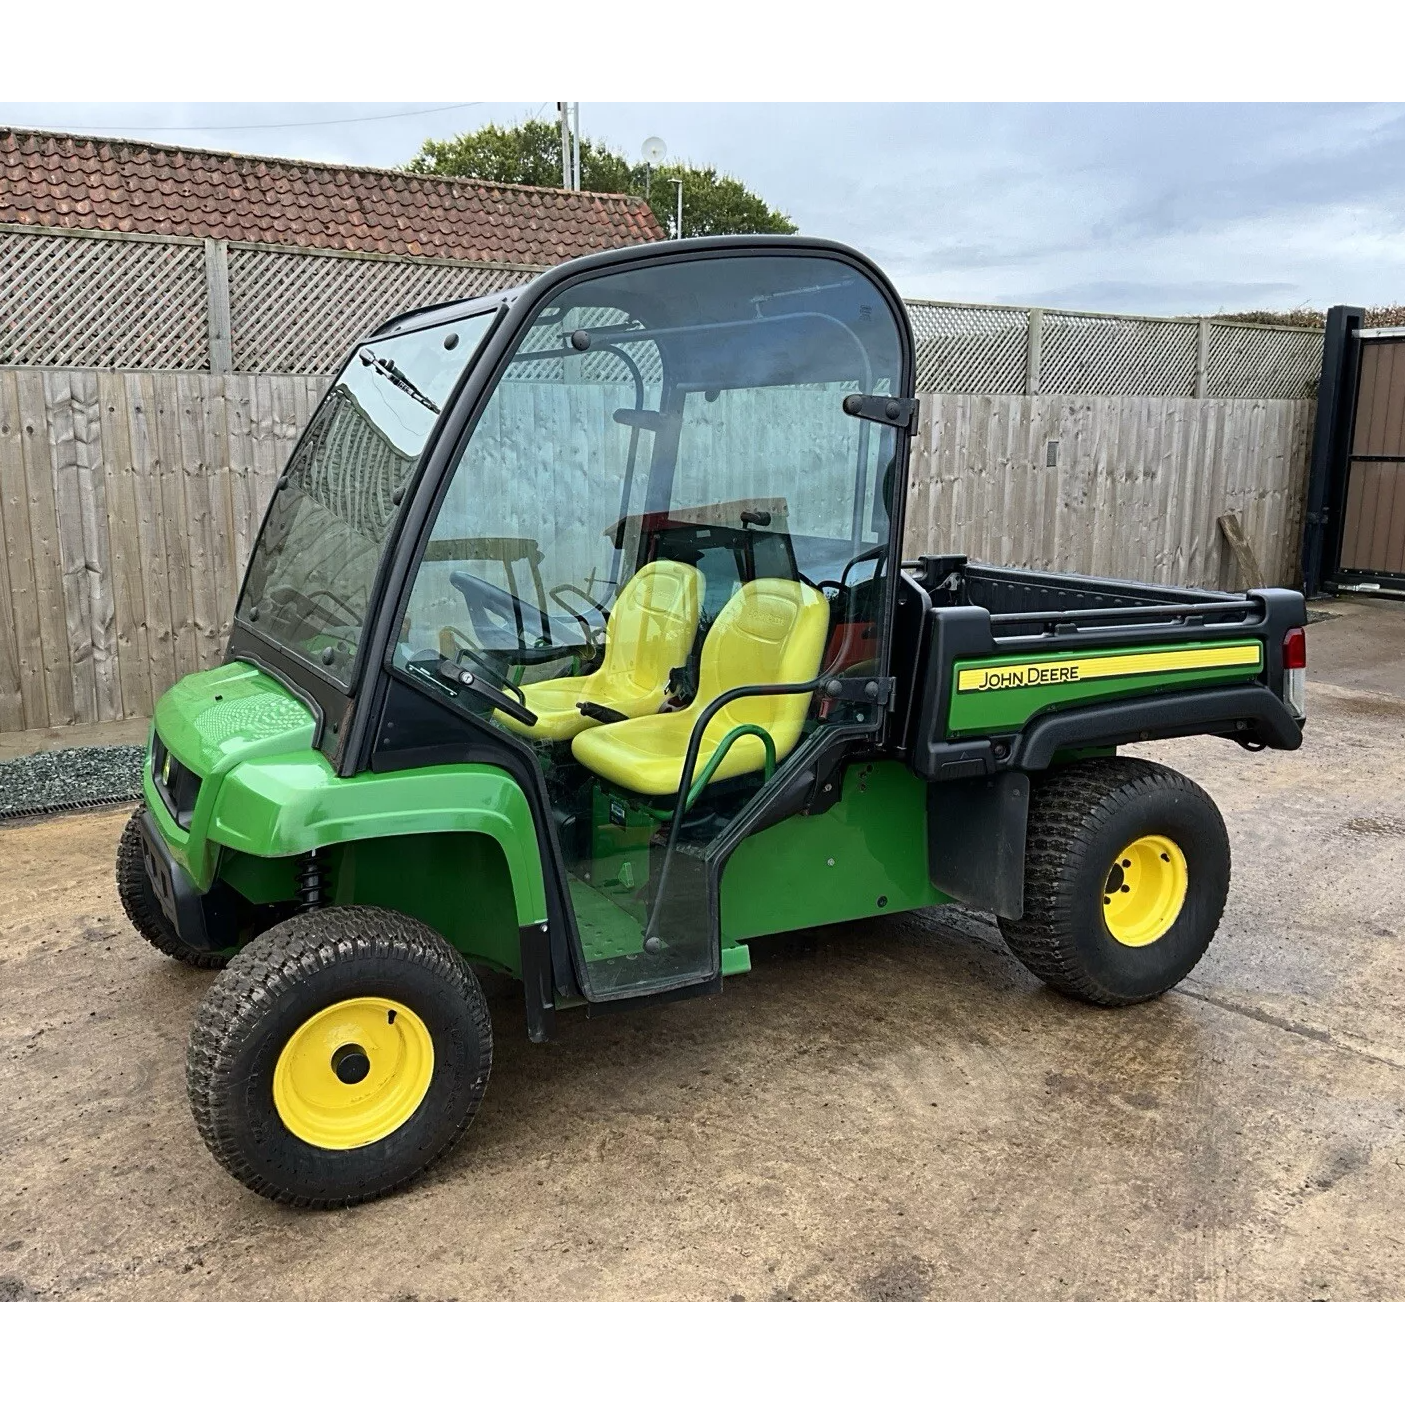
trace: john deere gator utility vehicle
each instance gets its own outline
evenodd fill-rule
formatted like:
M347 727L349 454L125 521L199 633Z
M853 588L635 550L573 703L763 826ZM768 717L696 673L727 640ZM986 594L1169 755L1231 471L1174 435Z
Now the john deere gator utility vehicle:
M282 1202L343 1206L396 1188L458 1139L484 1096L493 1046L476 967L521 980L528 1038L551 1039L561 1010L592 1015L717 991L750 968L749 938L956 900L995 913L1014 955L1056 990L1105 1006L1148 999L1178 982L1204 953L1220 919L1231 867L1225 827L1211 798L1180 774L1116 752L1131 741L1213 732L1252 750L1301 744L1304 601L1289 590L1227 595L975 565L958 554L901 559L907 462L917 422L913 337L901 302L880 270L848 248L809 239L741 238L672 242L572 261L515 290L399 316L355 348L297 446L270 504L238 602L226 664L183 679L157 705L142 807L120 843L117 878L132 923L165 953L220 972L199 1010L189 1048L188 1087L197 1125L216 1158L248 1187Z

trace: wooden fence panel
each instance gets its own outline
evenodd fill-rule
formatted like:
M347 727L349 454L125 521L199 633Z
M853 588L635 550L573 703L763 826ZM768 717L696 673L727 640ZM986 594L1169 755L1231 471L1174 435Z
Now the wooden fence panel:
M1216 527L1219 514L1236 510L1271 583L1297 583L1302 507L1315 405L1312 401L1215 400L1150 397L981 396L952 394L923 397L924 425L911 461L906 554L954 552L993 563L1223 589L1240 589L1234 558Z
M156 377L149 373L128 373L120 376L126 390L129 415L128 427L133 469L133 495L136 512L136 531L146 615L146 646L150 672L150 687L152 702L178 678L175 656L175 633L172 615L169 563L164 543L159 476L160 460L157 436Z
M121 707L119 715L149 716L153 705L140 516L137 503L137 473L132 451L132 425L125 378L116 372L97 373L98 402L101 410L102 461L105 483L111 558L111 576Z
M218 660L242 573L276 479L330 380L321 376L0 369L0 731L149 715L155 700L184 673ZM1007 564L1224 588L1239 586L1234 560L1215 524L1220 513L1236 511L1270 582L1294 583L1314 405L1308 401L942 394L923 397L922 429L911 460L906 553L953 552ZM529 390L512 414L522 434L565 434L553 401ZM734 429L738 465L761 429L742 415ZM562 482L574 516L594 511L571 482Z
M46 714L40 725L66 725L75 721L75 675L81 673L83 661L70 657L68 623L66 615L58 533L58 513L43 372L32 370L15 371L22 437L24 475L28 505L30 558L36 589Z

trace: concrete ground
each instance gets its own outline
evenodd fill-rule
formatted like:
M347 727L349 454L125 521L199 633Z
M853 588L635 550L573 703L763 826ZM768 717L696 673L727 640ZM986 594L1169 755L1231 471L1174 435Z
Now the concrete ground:
M1205 738L1144 749L1204 783L1224 809L1235 848L1235 875L1220 936L1190 980L1161 1000L1123 1012L1089 1009L1046 992L1007 954L989 921L947 910L827 929L811 953L765 959L719 997L594 1021L566 1017L558 1044L530 1046L511 989L495 993L496 1066L479 1119L461 1146L404 1194L347 1212L316 1214L279 1209L240 1188L207 1155L186 1109L183 1074L186 1027L210 978L157 956L125 926L109 871L124 812L93 813L0 831L0 1298L1402 1298L1405 1287L1405 606L1334 601L1336 616L1309 629L1311 736L1300 753L1252 755Z

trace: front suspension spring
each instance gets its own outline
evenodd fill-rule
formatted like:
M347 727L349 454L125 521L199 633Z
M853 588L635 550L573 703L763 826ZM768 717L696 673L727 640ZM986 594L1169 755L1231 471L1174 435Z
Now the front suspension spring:
M325 906L327 870L316 849L299 858L297 877L299 911L309 911Z

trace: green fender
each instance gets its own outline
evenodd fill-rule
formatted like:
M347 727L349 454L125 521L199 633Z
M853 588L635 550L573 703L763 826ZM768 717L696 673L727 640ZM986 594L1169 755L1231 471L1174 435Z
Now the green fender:
M450 833L480 833L496 841L506 859L519 926L546 921L545 887L537 836L528 802L520 786L507 773L486 764L457 764L340 778L319 752L301 751L242 762L225 774L214 802L207 832L209 843L260 857L279 858L367 839Z

